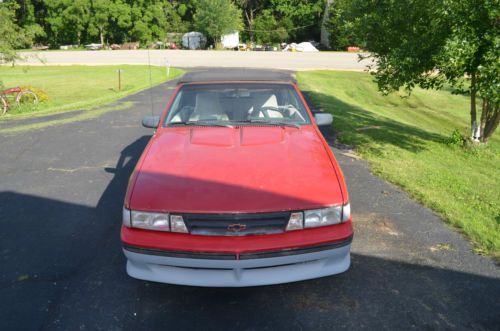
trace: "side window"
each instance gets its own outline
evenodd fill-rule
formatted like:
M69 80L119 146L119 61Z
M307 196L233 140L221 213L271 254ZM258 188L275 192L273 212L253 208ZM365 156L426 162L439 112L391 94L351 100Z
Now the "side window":
M286 94L286 104L289 105L290 105L297 109L301 109L303 107L301 102L298 100L298 96L294 93L291 92L293 91L288 90Z
M179 112L181 108L181 104L183 97L183 92L181 89L177 95L174 100L169 109L165 123L172 122L178 122L182 121L180 118Z
M180 90L177 95L168 112L168 114L164 124L171 123L180 123L188 121L194 110L195 103L194 102L196 95L196 91L184 90Z

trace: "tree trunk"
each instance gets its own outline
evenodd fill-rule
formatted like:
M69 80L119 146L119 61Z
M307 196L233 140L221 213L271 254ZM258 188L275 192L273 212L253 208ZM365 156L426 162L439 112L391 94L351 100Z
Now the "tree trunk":
M483 99L482 111L481 118L481 129L482 133L481 142L486 143L492 135L498 126L500 122L500 110L499 105L491 102L487 99Z
M253 28L254 16L254 12L251 8L249 11L245 10L245 15L248 23L250 40L252 44L254 41L254 33Z
M101 45L104 45L104 36L102 28L100 31L100 41Z
M470 105L471 127L471 139L476 142L479 141L480 135L480 129L477 123L476 99L476 73L472 73L471 75L470 98Z
M325 8L321 25L320 38L320 42L325 48L330 49L331 45L330 44L330 33L328 30L329 11L332 4L333 4L333 0L327 0L325 6Z

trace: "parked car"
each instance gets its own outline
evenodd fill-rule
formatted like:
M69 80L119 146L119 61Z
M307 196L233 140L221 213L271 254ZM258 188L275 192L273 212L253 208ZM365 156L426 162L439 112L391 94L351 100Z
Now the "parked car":
M121 239L127 260L127 271L130 276L144 280L183 285L229 287L251 286L284 283L332 275L346 271L350 264L350 250L353 233L350 207L346 185L340 167L317 126L332 124L331 114L318 113L313 116L297 86L290 81L212 82L187 82L179 84L162 116L148 116L143 119L143 125L156 130L131 175L124 203Z
M103 44L93 43L85 45L85 48L89 50L99 50L103 48L104 46Z
M275 49L272 45L266 44L262 45L257 45L253 48L251 49L254 51L274 51Z

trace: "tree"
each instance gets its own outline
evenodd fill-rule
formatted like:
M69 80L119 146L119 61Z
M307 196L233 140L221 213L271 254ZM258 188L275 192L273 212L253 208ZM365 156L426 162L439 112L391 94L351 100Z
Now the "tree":
M288 38L288 34L287 29L283 24L289 23L289 21L282 22L278 22L273 15L271 10L265 9L259 14L255 20L254 25L254 31L257 42L262 43L275 43L284 41Z
M287 31L291 36L298 39L298 41L306 39L319 39L320 36L321 20L325 7L325 0L270 0L271 7L278 15L278 20L289 20L295 28L293 28Z
M36 29L26 29L22 28L16 24L16 10L19 6L14 2L0 2L0 63L12 63L14 66L15 61L20 59L20 57L15 50L21 48L31 45L34 37L37 33Z
M450 23L449 26L450 32L445 42L442 52L437 56L437 60L440 65L439 69L448 80L461 91L468 90L471 100L471 126L475 139L479 139L486 143L500 123L500 4L498 0L469 0L455 1L447 0L445 4L445 9L443 13ZM482 109L481 122L477 124L476 97L482 98ZM464 84L463 76L467 77L468 85Z
M109 27L114 4L112 0L91 0L91 15L89 23L89 31L90 35L95 36L99 36L100 43L104 45L105 43L105 38L108 32Z
M148 43L157 40L164 40L168 31L184 31L185 27L179 13L183 13L187 10L185 5L182 5L175 1L159 0L143 0L141 1L132 1L132 15L133 27L131 32L134 39L142 42L143 43Z
M28 31L28 33L34 37L44 37L45 35L43 29L36 21L36 16L35 7L34 3L30 0L21 0L23 1L17 0L18 4L16 12L16 17L17 25ZM2 2L8 2L7 0Z
M130 35L130 29L132 25L131 8L129 4L122 0L115 0L110 8L109 25L108 31L111 41L116 43L120 43L124 41L129 39Z
M65 7L64 0L46 0L44 1L46 13L45 21L46 23L46 30L48 38L46 41L56 45L61 44L63 37L65 29L62 12L63 12Z
M158 1L147 1L141 0L139 1L131 1L131 18L133 23L132 25L131 36L133 40L137 40L143 43L148 43L159 36L164 34L165 32L161 26L164 25L165 17L161 5Z
M196 9L193 18L194 24L196 28L205 33L217 43L219 43L222 36L228 33L241 30L242 26L242 17L241 12L235 4L230 0L198 0L196 3Z
M64 24L72 34L71 41L76 40L77 45L81 45L82 35L83 32L87 27L89 23L91 5L90 0L71 0L65 7L65 8L62 12L62 17Z
M324 38L328 38L328 47L337 50L345 50L349 46L357 46L363 43L363 40L354 32L354 23L357 17L353 17L350 10L351 0L335 0L337 1L328 0L333 2L328 7L324 18L325 20L321 28L327 30L327 33L324 33Z
M0 3L16 5L15 24L30 35L35 36L37 41L55 47L62 44L80 44L100 41L101 43L112 42L117 43L133 40L138 40L145 43L164 39L168 32L184 32L191 28L197 28L206 33L217 43L220 37L225 33L243 29L243 17L251 41L255 40L255 33L258 29L259 39L271 42L283 41L291 37L307 40L316 39L319 35L320 20L326 0L147 0L0 0ZM255 28L256 19L260 28Z
M328 26L328 24L331 18L330 17L331 8L333 7L333 0L327 0L325 6L325 8L322 20L320 34L320 38L321 38L320 42L323 46L327 48L331 48L330 37Z
M250 38L250 42L255 42L254 25L255 18L260 11L268 5L269 0L239 0L239 5L242 7L247 24Z
M376 62L374 75L380 90L385 93L395 91L403 87L409 91L416 87L440 89L445 86L451 86L459 93L467 93L470 98L470 117L472 137L486 143L500 123L500 91L498 87L500 83L500 7L497 0L353 0L351 4L351 15L358 18L353 22L358 35L365 40L364 48L371 52ZM481 124L478 126L476 105L479 98L482 102Z
M82 41L82 36L87 29L90 22L91 12L91 0L45 0L44 3L46 11L45 20L48 26L48 31L49 40L52 46L63 44L76 44L80 45Z
M165 15L166 19L165 32L185 32L189 29L186 23L182 18L187 12L188 8L185 4L175 1L165 1L164 10Z

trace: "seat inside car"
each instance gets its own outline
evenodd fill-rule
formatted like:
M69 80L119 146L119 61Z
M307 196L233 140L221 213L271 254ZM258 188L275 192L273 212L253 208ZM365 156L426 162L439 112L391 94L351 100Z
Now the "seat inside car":
M220 103L219 96L217 93L207 92L202 93L198 93L196 96L196 100L194 110L188 119L191 121L216 120L228 121L228 116L223 110Z
M254 93L254 105L252 110L251 108L251 117L261 117L280 118L284 118L283 114L277 110L279 106L277 97L274 93L264 92Z

